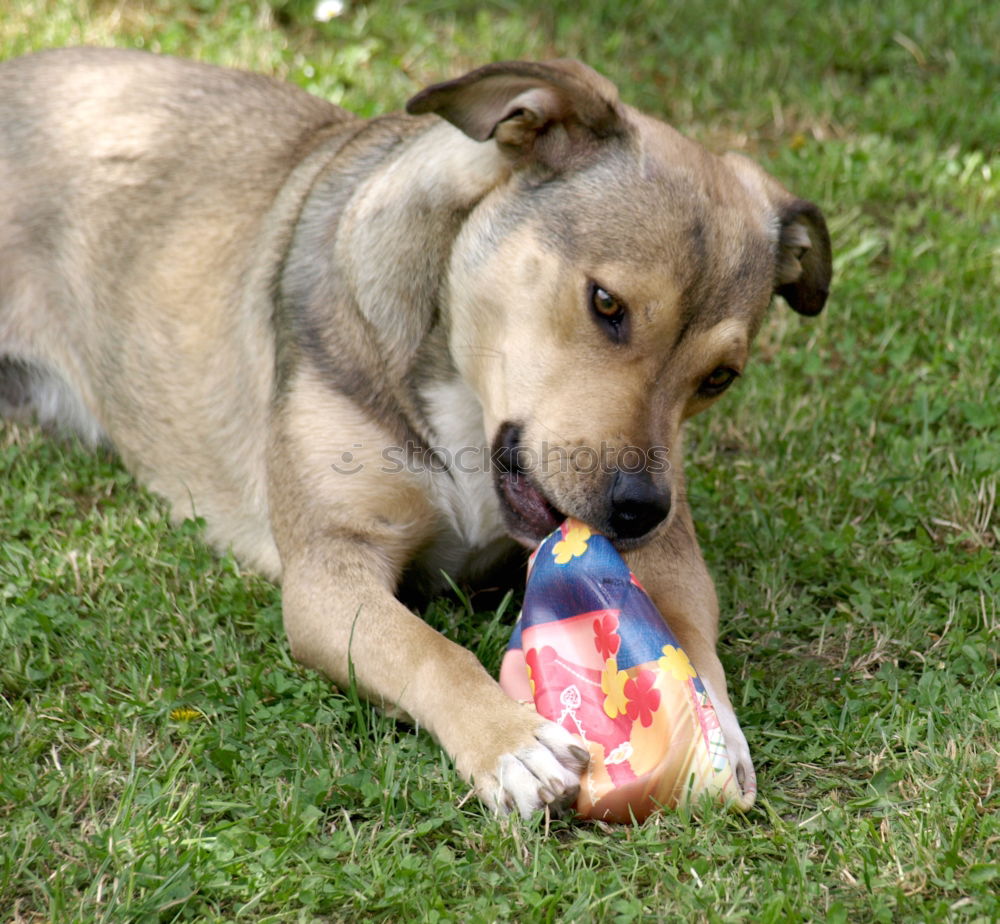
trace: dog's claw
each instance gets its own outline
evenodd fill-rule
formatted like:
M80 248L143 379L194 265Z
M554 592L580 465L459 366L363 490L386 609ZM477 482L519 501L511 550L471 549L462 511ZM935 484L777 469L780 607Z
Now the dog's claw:
M719 723L724 736L730 766L744 798L741 803L743 809L749 808L755 800L757 788L755 771L748 743L728 698L718 691L707 677L703 673L702 680L711 701L714 705Z
M746 739L738 725L735 730L730 730L726 737L728 756L736 781L740 788L743 798L741 805L744 809L750 807L754 802L757 790L756 776Z
M740 761L734 765L736 778L744 798L744 803L745 807L749 807L755 801L757 790L757 784L755 771L753 766L748 757L746 762Z

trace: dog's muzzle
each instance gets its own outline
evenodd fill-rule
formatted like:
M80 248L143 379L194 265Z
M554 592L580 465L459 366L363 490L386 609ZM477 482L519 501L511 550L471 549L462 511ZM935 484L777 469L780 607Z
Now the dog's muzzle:
M494 440L492 454L495 485L511 535L532 544L539 542L562 522L568 514L583 520L621 547L634 547L668 517L672 505L669 492L657 487L647 471L632 472L618 469L608 473L604 497L595 501L588 515L580 511L561 511L545 494L531 471L531 455L521 444L521 430L518 425L508 422L501 426Z

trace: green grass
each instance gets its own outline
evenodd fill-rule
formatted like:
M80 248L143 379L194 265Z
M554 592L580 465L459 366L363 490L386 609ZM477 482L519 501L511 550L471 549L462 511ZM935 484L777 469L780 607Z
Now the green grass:
M492 819L484 814L426 735L394 724L291 662L282 637L278 590L205 550L197 523L171 529L161 503L138 488L113 459L49 441L28 427L0 428L0 915L15 922L226 921L995 921L1000 919L1000 742L998 509L1000 352L995 345L1000 283L1000 109L997 105L999 13L981 0L616 2L462 4L454 0L355 3L342 19L317 27L305 2L7 0L0 24L2 55L79 42L146 47L279 74L368 115L397 107L422 84L496 57L581 56L619 82L625 96L715 147L743 148L828 213L838 259L834 295L824 316L804 321L777 304L759 338L755 362L735 392L693 427L689 442L690 494L725 615L722 654L759 771L760 799L749 815L662 816L639 828ZM428 618L497 667L505 630L493 612L469 619L454 597L433 606Z

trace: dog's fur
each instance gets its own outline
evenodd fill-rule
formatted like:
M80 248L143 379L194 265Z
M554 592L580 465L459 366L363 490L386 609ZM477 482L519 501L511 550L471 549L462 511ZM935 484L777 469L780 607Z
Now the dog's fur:
M733 763L749 799L755 788L753 767L715 651L718 603L696 541L685 496L681 455L681 423L707 406L745 364L749 346L775 290L804 315L822 309L830 280L830 245L822 215L740 155L714 156L664 124L623 104L611 83L577 62L494 64L418 94L404 113L365 122L317 98L263 77L135 52L81 49L40 53L0 65L0 403L8 414L29 412L113 445L135 476L171 501L175 514L204 516L211 541L282 583L285 626L295 657L345 685L350 664L362 694L431 730L490 807L524 813L573 800L587 755L567 732L506 697L471 654L435 632L396 598L401 587L441 573L469 579L501 559L512 537L530 545L565 514L581 519L616 542L685 647L717 706ZM668 467L579 464L581 447L669 452Z

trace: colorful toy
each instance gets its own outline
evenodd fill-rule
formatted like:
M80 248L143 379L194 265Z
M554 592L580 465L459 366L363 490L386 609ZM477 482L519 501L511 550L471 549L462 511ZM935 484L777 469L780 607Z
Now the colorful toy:
M642 821L658 807L678 807L706 793L744 810L753 803L754 793L744 796L733 775L716 712L693 666L645 591L609 541L578 521L568 520L539 545L530 562L523 609L501 666L500 685L512 698L534 703L539 713L581 737L591 754L590 765L582 780L576 810L582 816L616 822Z

